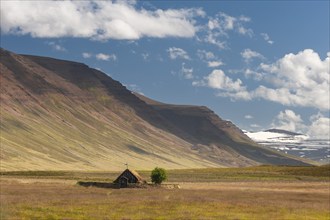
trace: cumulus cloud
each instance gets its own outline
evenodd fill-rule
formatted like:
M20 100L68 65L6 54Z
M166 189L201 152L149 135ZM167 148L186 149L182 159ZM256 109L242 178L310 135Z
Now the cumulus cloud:
M228 48L227 43L227 41L221 38L219 38L219 35L221 34L217 33L209 32L205 38L204 37L203 41L216 46L220 49L224 49Z
M210 17L207 25L210 30L214 30L217 29L221 31L221 34L225 35L227 34L223 31L230 30L235 30L240 33L244 35L247 34L248 30L248 29L243 26L243 23L249 22L252 20L248 17L244 16L236 17L234 17L222 12L220 12L214 17ZM244 31L241 30L244 29Z
M242 82L239 78L235 80L229 77L220 69L214 69L209 75L205 77L201 80L193 81L192 84L194 86L199 86L208 87L217 90L217 94L216 95L220 97L227 97L231 98L232 101L237 100L250 100L252 99L252 95L248 92L246 86L244 86Z
M82 54L83 58L91 58L92 56L92 54L87 52L83 52Z
M47 38L72 37L90 38L99 40L118 39L134 40L144 37L153 37L157 38L172 37L193 37L198 29L194 24L194 17L205 16L205 12L201 9L190 8L184 9L153 10L139 9L135 6L135 1L30 1L3 1L1 4L1 31L6 34L31 35L32 37Z
M276 128L290 131L295 132L299 132L304 133L304 131L306 128L300 115L295 113L294 111L286 109L287 110L282 111L277 115L275 120L272 124L271 126Z
M227 40L226 40L229 36L229 32L235 32L239 34L252 37L253 35L253 30L249 28L245 27L245 23L252 21L249 17L244 16L234 17L222 12L220 12L214 16L209 18L208 22L205 26L206 34L199 39L210 44L216 45L219 49L225 49L228 47Z
M246 68L243 72L245 77L248 78L252 78L257 81L261 81L264 77L264 74L263 74L258 71L252 70L254 69Z
M182 63L181 72L184 77L184 78L189 79L193 79L194 77L193 72L193 68L187 68L185 65L185 63Z
M206 85L212 88L229 91L240 91L242 86L242 82L239 78L235 81L229 77L225 75L225 74L222 70L218 69L217 70L213 70L211 74L210 74L206 77L205 78Z
M326 117L320 113L316 114L318 115L314 115L310 117L311 124L308 129L307 134L312 137L315 138L325 139L330 140L330 118L328 117Z
M208 60L215 59L216 57L213 52L208 51L204 50L199 50L201 49L197 50L197 56L202 60Z
M242 82L239 78L235 80L229 77L220 69L214 69L209 75L198 81L195 81L191 84L194 86L203 86L215 89L219 91L218 96L230 97L234 97L236 95L240 96L243 100L245 95L246 97L246 87L242 86Z
M149 53L142 53L141 55L143 59L143 60L147 61L149 58Z
M61 52L67 51L67 49L59 44L56 43L52 41L50 42L45 43L50 46L51 46L52 49L58 51L63 51Z
M221 59L217 58L217 56L215 56L213 52L204 50L197 50L197 55L199 58L201 60L207 63L208 67L214 68L217 67L224 65L224 64Z
M269 44L273 44L274 42L274 41L270 39L269 35L266 33L262 33L260 34L265 41Z
M271 125L271 127L282 129L290 131L295 132L306 134L312 138L326 139L330 140L330 119L329 117L325 117L323 114L319 113L310 117L310 123L307 123L303 121L300 115L295 113L294 111L286 109L287 110L282 111L276 116Z
M219 96L225 97L229 97L233 100L240 100L263 99L279 103L288 106L293 106L312 107L324 111L330 109L330 69L330 52L327 53L327 57L323 61L317 53L310 49L307 49L296 54L289 53L274 63L270 64L261 64L258 71L247 70L245 74L250 74L255 77L256 80L260 81L258 87L249 91L240 79L236 80L236 88L239 84L239 90L234 90L230 88L223 87L221 93L218 93ZM222 74L210 74L207 79L215 79L215 76L226 79L230 82L235 82L228 77ZM220 89L211 83L205 83L203 84L215 89ZM200 85L200 82L195 82L194 85Z
M257 52L250 49L245 49L245 50L241 52L241 55L245 62L247 62L247 63L251 61L256 58L260 59L264 59L264 56L261 54Z
M172 47L167 50L168 54L169 52L169 56L171 59L175 59L179 58L189 60L190 58L187 52L184 50L180 48L174 47Z
M238 28L238 32L243 35L248 35L246 36L252 37L253 36L253 32L252 29L243 27L244 26L239 26Z
M111 54L99 53L94 55L94 54L87 52L83 52L82 54L83 58L87 59L88 58L94 57L95 59L104 61L108 61L112 60L115 61L117 60L117 56L115 54Z
M112 54L109 54L99 53L95 55L96 59L98 60L107 61L111 60L116 61L117 59L116 55Z
M222 65L224 65L224 63L220 60L216 61L208 61L208 66L211 67L218 67Z
M253 119L254 117L250 115L245 115L244 118L247 119Z
M328 110L330 107L329 98L330 90L330 70L329 72L330 63L329 52L326 59L322 60L317 53L310 49L307 49L296 54L291 53L286 55L273 64L261 64L260 68L266 72L268 82L272 84L275 88L268 88L264 86L260 86L255 92L255 96L264 98L272 101L281 103L285 105L302 106L314 107L323 110Z

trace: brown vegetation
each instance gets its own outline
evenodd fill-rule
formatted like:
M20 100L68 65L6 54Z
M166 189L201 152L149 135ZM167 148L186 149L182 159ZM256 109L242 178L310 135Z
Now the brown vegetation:
M97 179L104 182L111 182L119 174L114 172L108 173L99 173L29 172L24 177L24 172L16 173L7 173L1 176L0 184L1 188L1 219L132 219L250 219L273 219L277 220L288 219L323 219L328 220L330 216L330 194L329 167L265 167L239 168L190 170L174 170L168 172L169 180L179 182L180 189L151 188L143 189L110 189L91 187L83 187L76 184L78 179ZM151 171L139 172L142 176L147 177ZM224 178L228 173L232 173L232 177ZM260 174L253 177L253 173Z
M265 184L261 182L252 182L240 184L232 183L213 184L191 183L182 184L183 189L166 190L161 188L141 189L123 189L117 190L113 189L87 188L71 184L43 182L35 183L23 183L13 180L1 180L1 219L10 219L14 218L25 219L39 218L58 219L221 219L313 219L327 219L329 215L329 183L283 182Z

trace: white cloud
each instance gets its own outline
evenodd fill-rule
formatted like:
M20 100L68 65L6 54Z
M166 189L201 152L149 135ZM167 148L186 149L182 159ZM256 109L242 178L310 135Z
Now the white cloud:
M330 140L330 118L328 118L319 113L319 114L311 116L310 121L311 119L311 124L308 129L307 134L312 137L315 138L327 139Z
M111 54L99 53L94 55L94 54L87 52L83 52L82 54L83 58L89 58L94 57L98 60L107 61L111 60L115 61L117 60L117 56L115 54Z
M117 59L116 55L112 54L109 54L99 53L95 55L96 59L98 60L107 61L111 60L116 61Z
M240 79L239 84L242 89L237 91L228 90L218 94L219 96L228 97L235 100L239 99L246 100L257 99L261 98L270 101L276 102L288 106L299 106L316 108L323 111L330 109L330 73L329 69L330 65L330 53L326 53L328 57L323 60L322 61L317 53L310 49L307 49L296 54L288 54L274 63L270 64L261 64L259 69L262 73L258 72L248 71L259 81L259 86L253 90L247 90Z
M127 89L133 92L138 93L142 95L144 95L144 94L139 86L135 84L127 84L123 85L128 88Z
M218 67L222 65L224 65L224 63L214 55L214 53L209 51L203 50L197 50L197 55L199 58L200 59L208 64L208 67L215 68L213 67Z
M171 59L175 59L179 58L189 60L190 58L187 52L184 50L180 48L174 47L172 47L167 50L168 54L169 52L169 56Z
M202 60L211 60L216 58L216 57L213 52L208 51L204 50L199 50L201 49L197 50L197 56Z
M271 127L282 129L290 131L295 132L306 134L312 138L326 139L330 140L330 118L326 117L320 113L311 116L310 119L310 124L307 124L302 120L300 115L295 113L294 111L290 110L286 110L282 111L276 116L271 125Z
M254 117L250 115L245 115L244 118L247 119L253 119Z
M220 60L218 61L208 61L208 67L218 67L222 65L224 65L224 63Z
M257 128L262 127L260 125L256 124L252 124L249 126L253 128Z
M48 45L52 47L52 49L59 51L63 51L61 52L67 51L66 48L65 48L59 44L56 43L52 41L53 42L47 42L47 46Z
M252 19L246 16L242 15L239 17L240 22L241 21L246 22L250 22L251 20Z
M280 129L286 130L294 132L299 132L304 133L304 131L306 128L300 115L297 114L291 110L285 109L287 110L282 111L277 115L275 120L272 124L271 126L275 128Z
M212 17L209 17L208 22L202 29L205 30L199 38L200 41L203 41L216 46L220 49L225 49L229 47L227 41L230 32L235 32L241 35L252 37L253 35L253 30L249 28L245 27L245 23L252 21L249 17L244 16L234 17L222 12L221 12L216 15Z
M218 92L216 95L220 97L227 97L231 98L232 101L237 100L251 100L252 98L251 94L247 91L246 87L245 87L240 79L235 80L229 77L220 69L215 69L207 76L200 80L193 81L192 84L194 86L202 86L212 88L217 90Z
M223 18L221 23L225 30L230 30L234 29L234 23L235 23L237 19L224 13L220 13L220 17L222 17Z
M187 68L185 65L185 63L182 63L181 72L184 77L184 78L189 79L193 79L194 77L193 72L193 68Z
M245 50L241 52L241 55L245 62L247 62L247 63L251 61L256 58L260 59L264 59L264 56L257 52L250 49L245 49Z
M249 36L250 37L254 36L253 35L253 30L249 28L246 28L242 26L239 26L238 29L237 29L240 34Z
M243 100L248 101L254 98L253 97L248 91L247 91L245 86L241 86L241 90L237 91L229 91L221 92L217 93L217 96L222 97L229 97L232 101L239 100Z
M268 82L272 84L275 88L268 88L264 86L260 86L255 92L256 92L255 96L260 97L284 104L285 105L314 107L322 110L326 110L330 109L330 90L330 70L329 72L330 63L329 52L328 57L322 60L317 53L310 49L307 49L296 54L291 53L286 55L273 64L261 64L260 68L266 72Z
M270 39L269 35L266 33L262 33L260 34L267 43L272 44L274 43L274 41Z
M204 38L204 42L206 42L210 44L212 44L216 46L220 49L225 49L229 46L227 46L227 42L225 40L219 39L218 39L220 34L216 33L209 32L207 36Z
M258 81L261 81L264 77L265 76L261 73L257 71L253 70L249 68L245 69L243 72L245 77L247 78L251 78L251 76L254 80Z
M237 93L245 90L245 87L242 87L242 82L240 79L234 80L227 76L225 74L221 69L216 69L211 72L208 76L204 77L204 79L199 81L194 81L193 84L195 86L204 86L222 91L231 92L235 92Z
M143 59L143 60L147 61L149 58L149 53L142 53L141 55Z
M82 54L83 58L91 58L92 56L92 54L87 52L83 52Z
M1 29L2 33L24 35L29 34L34 37L45 38L72 37L90 38L99 40L118 39L134 40L144 37L153 37L157 38L172 37L193 37L197 30L194 19L196 17L205 16L205 12L201 9L195 8L181 9L155 10L137 9L135 6L135 1L132 2L126 1L25 1L3 1L1 4Z
M227 76L225 74L222 70L218 69L219 70L213 70L212 73L205 77L206 82L209 87L222 90L231 91L240 91L241 89L241 85L242 83L240 79L239 79L235 81L230 78Z
M293 106L312 107L323 111L330 109L330 60L330 52L327 53L327 57L322 61L317 53L310 49L307 49L296 54L288 54L274 63L270 64L261 64L259 70L264 72L258 72L249 70L246 74L250 74L254 76L256 80L260 81L258 87L253 90L248 90L240 79L234 80L227 76L220 70L216 70L202 80L193 82L193 86L206 86L221 91L216 95L223 97L228 97L234 100L248 100L261 98L270 101L276 102L288 106ZM244 56L247 58L250 56Z

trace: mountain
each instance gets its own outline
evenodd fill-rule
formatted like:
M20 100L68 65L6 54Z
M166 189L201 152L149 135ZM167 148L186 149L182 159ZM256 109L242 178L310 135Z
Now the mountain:
M329 163L330 158L329 139L314 139L306 135L289 131L278 129L267 129L269 130L254 132L245 132L245 134L258 143L269 148L291 155L303 158L307 158L311 160L316 161L321 164Z
M1 170L123 170L125 162L135 169L150 169L156 166L168 168L227 167L247 166L262 164L274 164L305 165L309 163L296 158L285 155L258 145L233 124L220 118L207 107L195 106L172 105L161 103L131 92L122 85L105 74L84 64L80 63L38 56L20 55L1 49L1 60L0 64L1 72L1 150L0 154L1 162Z
M280 129L273 129L275 128L271 129L265 130L265 132L270 132L282 134L285 134L293 136L303 135L303 134L290 131L288 131Z

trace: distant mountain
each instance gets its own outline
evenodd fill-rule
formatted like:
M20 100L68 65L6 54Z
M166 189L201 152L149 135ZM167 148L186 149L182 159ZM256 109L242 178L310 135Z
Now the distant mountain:
M1 113L1 170L122 170L126 161L133 169L150 169L156 166L168 168L228 167L246 166L262 164L272 164L305 165L309 163L277 152L258 145L247 136L231 122L223 120L205 106L189 106L164 104L133 93L125 88L122 84L103 73L80 63L44 57L25 55L20 55L1 49L0 75L1 85L0 107Z
M253 132L249 132L245 131L245 134L258 143L271 149L286 153L286 154L296 156L303 158L307 158L322 164L329 163L330 155L330 148L329 150L330 143L328 139L315 139L311 138L307 135L302 134L288 131L279 129L270 129L265 131Z
M245 132L245 134L251 138L253 140L259 143L272 142L295 143L299 143L304 140L308 139L308 136L302 134L284 130L278 129L268 129L268 130L256 132Z
M293 132L280 129L267 129L269 130L265 130L265 132L269 132L283 134L295 136L300 135L304 135L302 134Z

